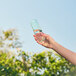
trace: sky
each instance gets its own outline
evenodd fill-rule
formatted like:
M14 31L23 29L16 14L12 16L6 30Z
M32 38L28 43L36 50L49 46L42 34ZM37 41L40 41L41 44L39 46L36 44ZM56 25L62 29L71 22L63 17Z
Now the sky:
M76 0L0 0L0 31L1 29L5 30L14 28L18 30L20 40L23 44L23 50L27 52L40 52L47 49L47 48L44 47L36 43L36 41L34 39L33 34L34 34L30 24L33 19L37 19L44 33L48 34L55 39L55 41L67 48L71 50L72 51L76 52Z

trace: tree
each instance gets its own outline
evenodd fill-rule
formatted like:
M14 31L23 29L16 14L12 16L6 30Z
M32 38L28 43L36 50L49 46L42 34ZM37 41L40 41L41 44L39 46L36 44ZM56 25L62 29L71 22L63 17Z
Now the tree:
M28 69L29 69L28 63L25 62L29 62L29 58L28 54L27 54L23 51L21 50L21 46L22 46L20 41L18 41L19 39L15 29L9 29L11 30L7 30L2 32L2 36L0 36L0 75L7 76L16 76L22 73L23 73L27 74L25 73L29 71ZM22 58L22 62L21 60Z
M43 51L42 53L36 54L33 55L33 59L31 68L32 68L35 73L33 74L37 73L35 74L40 74L38 72L44 71L43 72L41 75L42 76L61 76L65 75L70 72L72 67L73 67L73 65L63 58L58 54L52 50L48 51Z
M63 58L53 50L46 50L40 53L37 53L30 55L21 49L22 45L22 44L19 40L18 35L15 29L9 29L11 30L2 31L2 36L0 36L0 76L21 76L22 73L22 76L71 76L71 75L75 76L76 68L76 66L75 66L70 63L64 58Z

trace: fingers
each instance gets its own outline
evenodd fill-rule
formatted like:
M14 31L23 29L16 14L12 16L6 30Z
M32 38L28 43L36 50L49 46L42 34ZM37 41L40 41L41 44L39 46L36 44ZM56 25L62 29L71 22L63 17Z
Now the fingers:
M48 35L43 33L44 32L41 32L36 34L35 33L34 37L40 37L41 36L48 37Z
M39 33L38 33L34 35L33 35L37 43L43 46L48 48L53 46L50 46L50 42L52 41L49 40L53 39L47 34L41 32ZM45 41L42 41L43 38L45 38Z
M36 42L42 45L43 45L43 42L41 42L35 37Z
M42 32L38 33L36 33L35 36L43 36L44 33Z
M41 32L39 33L35 34L37 35L32 35L34 36L36 41L39 40L37 41L42 41L43 38L46 38L44 39L48 38L48 35L45 34Z
M45 41L41 41L41 42L37 39L39 38L34 37L37 43L47 48L50 48L47 46L48 45L43 42Z
M42 41L40 37L38 37L34 36L35 39L37 43L38 43L42 45L44 42L45 41Z

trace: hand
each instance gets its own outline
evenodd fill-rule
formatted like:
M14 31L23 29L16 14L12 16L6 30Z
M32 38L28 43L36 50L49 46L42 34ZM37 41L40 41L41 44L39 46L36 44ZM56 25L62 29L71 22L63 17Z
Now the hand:
M55 42L53 38L48 35L44 33L40 32L41 33L38 33L34 35L33 35L37 43L45 47L50 48L52 49L53 47L54 42ZM45 40L42 40L43 39Z

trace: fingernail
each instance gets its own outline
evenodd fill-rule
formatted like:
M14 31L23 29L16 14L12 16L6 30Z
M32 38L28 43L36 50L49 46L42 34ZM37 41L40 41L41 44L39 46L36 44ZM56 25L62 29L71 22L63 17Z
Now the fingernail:
M33 35L34 37L36 36L34 35Z

